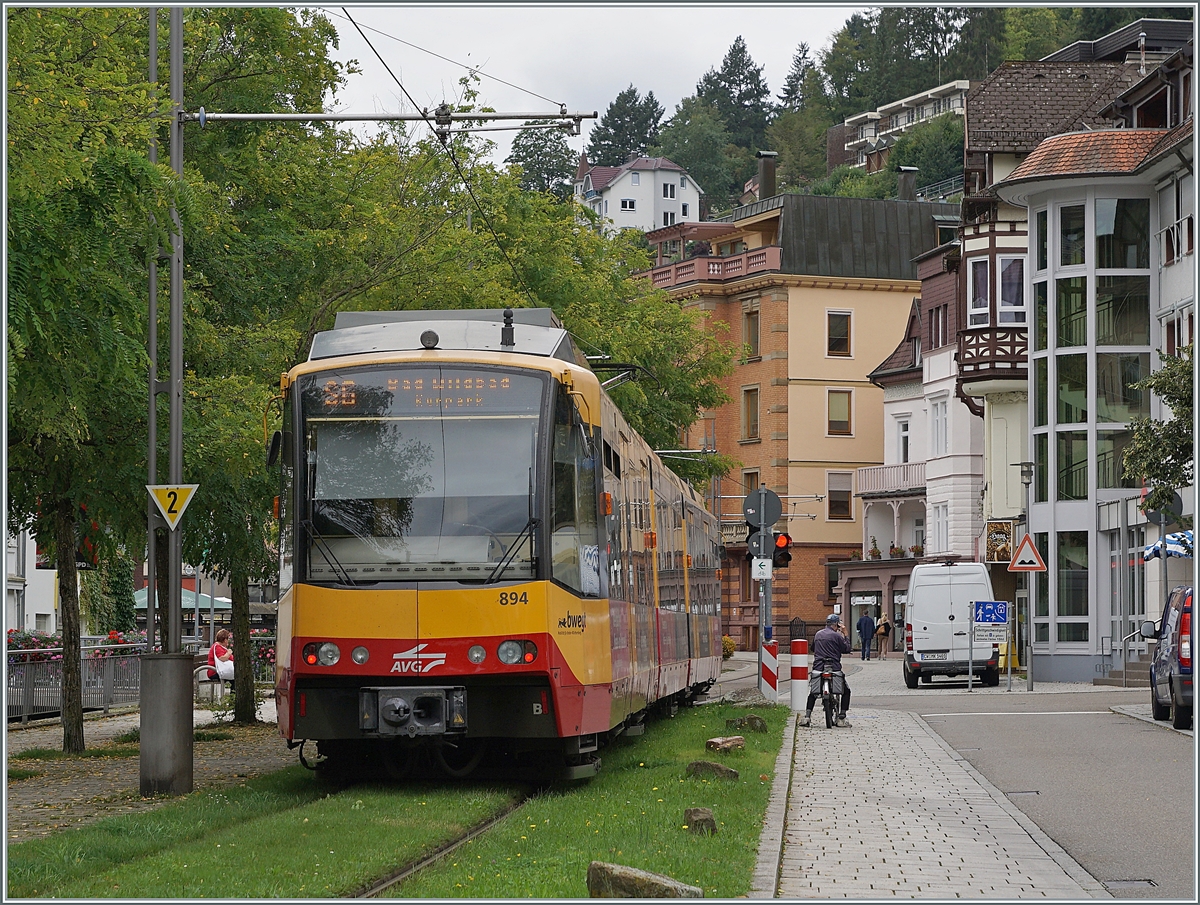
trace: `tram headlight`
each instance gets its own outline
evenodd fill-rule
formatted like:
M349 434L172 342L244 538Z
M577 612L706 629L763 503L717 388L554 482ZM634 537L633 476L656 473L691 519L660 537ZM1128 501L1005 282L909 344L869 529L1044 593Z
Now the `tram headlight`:
M340 650L336 644L332 642L324 642L317 648L317 658L320 665L329 666L335 665L340 660Z
M369 660L369 651L364 646L358 646L353 650L351 655L352 659L356 664L363 665Z
M484 647L480 645L473 645L468 651L468 658L471 663L476 664L482 663L486 657L486 651Z
M496 651L501 662L510 665L523 664L530 664L535 661L538 653L536 645L532 641L524 640L510 640L501 643Z
M506 664L513 665L522 662L524 651L524 645L521 641L513 640L505 640L499 645L497 651L497 655L501 662Z

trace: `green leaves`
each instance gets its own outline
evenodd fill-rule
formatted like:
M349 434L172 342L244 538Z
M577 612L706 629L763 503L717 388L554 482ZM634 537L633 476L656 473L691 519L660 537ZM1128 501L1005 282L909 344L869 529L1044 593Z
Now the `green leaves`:
M1173 492L1194 482L1193 394L1194 373L1193 364L1194 346L1181 348L1177 356L1161 354L1162 368L1136 384L1133 388L1150 391L1161 399L1172 416L1168 419L1135 419L1130 425L1133 436L1123 455L1124 473L1127 478L1143 481L1151 489L1142 503L1144 509L1165 509L1172 498Z

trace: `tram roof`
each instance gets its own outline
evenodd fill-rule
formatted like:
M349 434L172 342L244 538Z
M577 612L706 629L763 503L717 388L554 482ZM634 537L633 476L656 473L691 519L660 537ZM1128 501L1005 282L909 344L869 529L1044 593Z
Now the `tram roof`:
M436 349L512 352L555 358L587 367L586 360L575 347L569 335L553 311L548 308L512 309L514 336L514 346L501 346L501 336L504 314L503 309L342 312L337 314L333 330L320 332L313 339L309 360L362 354L423 350L422 335L431 329L438 335Z

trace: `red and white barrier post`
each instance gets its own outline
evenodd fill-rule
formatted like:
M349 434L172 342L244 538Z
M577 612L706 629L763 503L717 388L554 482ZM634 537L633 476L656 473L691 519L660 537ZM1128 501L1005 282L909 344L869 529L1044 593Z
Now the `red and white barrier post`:
M762 669L760 679L760 690L766 699L773 703L778 703L778 641L773 640L762 644Z
M807 702L809 671L808 644L807 640L791 640L790 645L790 705L793 712L802 712Z

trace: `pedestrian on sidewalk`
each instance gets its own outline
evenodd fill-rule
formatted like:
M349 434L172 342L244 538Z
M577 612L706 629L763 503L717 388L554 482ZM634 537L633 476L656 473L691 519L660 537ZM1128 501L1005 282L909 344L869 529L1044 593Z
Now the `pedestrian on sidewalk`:
M886 613L884 613L876 631L879 641L879 653L880 659L886 659L886 655L890 644L890 635L892 631L892 625Z
M233 652L228 645L232 643L232 636L229 630L223 628L217 632L214 644L210 647L208 655L208 664L211 668L208 674L210 680L215 679L218 675L226 681L232 681L234 674Z
M864 611L856 625L861 644L861 659L865 661L870 661L870 654L876 628L875 621L868 611Z

